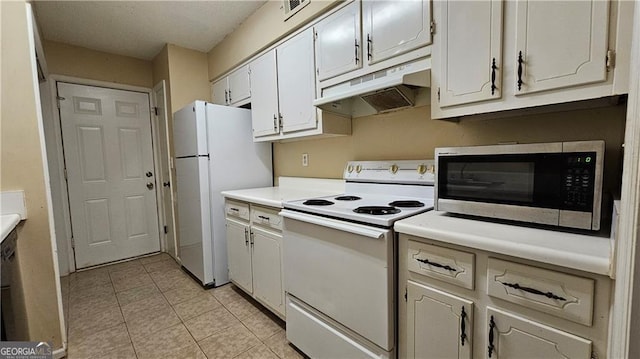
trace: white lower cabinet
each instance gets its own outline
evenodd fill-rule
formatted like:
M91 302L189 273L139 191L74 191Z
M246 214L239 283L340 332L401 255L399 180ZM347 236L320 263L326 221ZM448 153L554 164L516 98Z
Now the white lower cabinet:
M610 297L612 290L612 280L605 276L531 262L521 258L515 258L412 236L400 233L398 247L398 327L399 335L398 358L496 358L505 359L564 358L578 359L605 358L607 354Z
M240 222L232 219L227 218L227 245L228 259L229 275L232 281L239 287L249 293L253 293L252 262L252 252L249 240L249 224Z
M284 318L285 310L282 262L282 248L281 219L278 213L278 209L263 207L227 200L226 222L227 230L227 247L229 275L231 281L277 315ZM246 211L242 211L243 207L250 212L250 217L244 215ZM229 210L229 208L240 208L240 211ZM229 207L229 203L236 204Z
M493 308L487 307L487 323L488 327L487 342L487 358L527 359L532 358L558 359L571 358L582 358L587 359L591 358L592 346L591 341L523 317Z
M416 358L472 358L473 302L457 296L411 281L407 281L407 357Z
M280 314L284 316L285 309L282 270L282 235L258 228L252 228L251 231L253 238L253 264L252 268L254 283L253 293L256 298L270 307Z

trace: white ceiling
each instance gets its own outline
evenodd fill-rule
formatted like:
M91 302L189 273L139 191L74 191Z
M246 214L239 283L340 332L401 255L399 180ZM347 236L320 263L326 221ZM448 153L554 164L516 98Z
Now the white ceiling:
M166 42L206 53L242 23L245 19L265 2L244 0L227 1L217 1L35 1L35 10L38 24L45 39L79 46L101 51L149 60L153 59L163 47Z

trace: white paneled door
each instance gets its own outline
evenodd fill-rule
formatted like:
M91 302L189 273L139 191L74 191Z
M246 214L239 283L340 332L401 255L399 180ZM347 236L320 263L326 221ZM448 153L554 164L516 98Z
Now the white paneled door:
M160 250L150 114L149 94L64 83L57 83L60 100L60 115L66 167L72 227L75 246L76 268L82 268L153 252Z

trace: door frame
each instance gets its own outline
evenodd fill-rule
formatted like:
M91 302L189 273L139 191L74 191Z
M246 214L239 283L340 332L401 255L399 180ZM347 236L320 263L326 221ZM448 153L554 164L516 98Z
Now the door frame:
M57 101L57 82L63 82L87 86L100 87L117 90L132 91L144 93L148 95L150 108L157 107L153 100L154 96L151 88L142 87L96 80L80 78L71 76L51 74L49 78L49 84L51 92L51 98L52 118L54 125L55 146L57 150L57 154L59 159L58 163L57 174L60 179L60 187L55 190L62 197L65 234L63 233L66 246L66 256L68 261L69 273L77 271L75 257L71 239L73 234L71 224L70 207L68 193L68 185L65 175L65 166L60 114ZM159 149L155 141L158 139L157 118L152 110L150 112L153 161L156 174L160 163L160 156ZM158 218L158 230L161 252L166 251L166 242L163 235L164 217L161 206L158 204L156 210L156 214ZM156 201L162 201L161 195L161 191L156 190ZM159 176L154 176L154 180L156 188L160 185Z
M173 173L174 167L174 163L171 156L171 146L169 130L169 123L170 119L167 106L167 91L166 80L160 80L153 88L153 96L152 100L155 108L158 108L159 101L156 97L156 91L162 87L164 98L160 100L165 105L161 107L164 109L165 127L167 129L164 140L162 137L160 131L156 131L157 139L159 141L165 141L166 145L169 173L168 181L170 182L170 202L173 208L169 213L164 206L164 190L160 190L160 200L162 201L158 206L161 214L163 214L163 226L166 225L165 216L166 218L168 214L172 214L166 219L172 223L173 240L174 244L174 253L169 253L173 258L178 259L178 248L176 228L175 208L174 179ZM165 252L168 248L168 243L166 243L166 236L162 236L161 247ZM154 157L157 152L158 158L158 168L160 168L161 154L158 146L157 151L154 147ZM155 176L162 182L162 175L160 176ZM156 114L156 122L158 121L158 117ZM164 231L160 231L161 235L165 232Z

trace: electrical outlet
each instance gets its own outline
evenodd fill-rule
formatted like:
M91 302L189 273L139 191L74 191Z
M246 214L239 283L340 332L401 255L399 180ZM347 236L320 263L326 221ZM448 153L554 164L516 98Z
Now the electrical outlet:
M307 167L309 164L309 158L307 153L303 153L302 156L302 166Z

